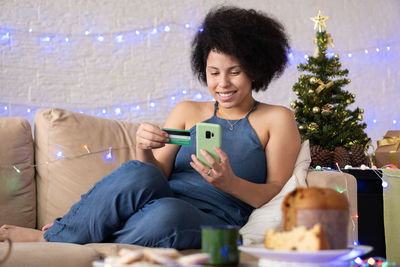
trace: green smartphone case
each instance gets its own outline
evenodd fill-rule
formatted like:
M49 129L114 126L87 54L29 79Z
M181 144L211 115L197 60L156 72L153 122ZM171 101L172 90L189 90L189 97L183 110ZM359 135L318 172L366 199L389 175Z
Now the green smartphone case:
M199 160L204 164L211 168L211 167L206 160L200 153L200 149L205 149L219 164L220 159L216 152L213 149L213 147L221 147L221 126L217 124L209 123L196 123L196 155Z

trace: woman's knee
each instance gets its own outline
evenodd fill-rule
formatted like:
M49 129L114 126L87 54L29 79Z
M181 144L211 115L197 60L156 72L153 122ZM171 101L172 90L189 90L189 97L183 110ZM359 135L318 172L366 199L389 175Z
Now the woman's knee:
M93 190L101 192L103 194L109 194L113 196L121 195L133 195L138 197L141 195L147 195L150 199L153 198L164 197L172 195L172 193L167 180L160 170L155 166L151 164L141 162L136 160L127 162L113 172L108 175L98 182L84 197L90 194Z

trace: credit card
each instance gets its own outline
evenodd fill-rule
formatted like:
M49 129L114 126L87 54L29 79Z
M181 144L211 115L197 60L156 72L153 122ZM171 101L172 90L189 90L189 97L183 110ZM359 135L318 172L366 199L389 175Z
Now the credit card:
M190 146L191 144L191 142L190 131L188 130L172 129L162 128L162 130L168 133L170 141L168 142L169 144L184 145Z

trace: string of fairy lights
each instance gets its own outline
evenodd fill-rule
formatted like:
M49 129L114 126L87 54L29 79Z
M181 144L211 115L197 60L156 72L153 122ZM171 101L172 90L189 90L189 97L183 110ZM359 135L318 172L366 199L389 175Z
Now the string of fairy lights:
M161 35L172 34L183 30L192 35L197 32L202 32L204 29L191 23L172 23L162 23L157 26L135 27L124 31L114 32L97 32L90 28L74 33L44 32L32 27L20 28L0 26L0 49L8 48L12 48L22 42L40 46L45 45L59 46L63 49L68 49L68 47L80 47L81 44L88 41L100 44L137 44ZM155 98L124 105L111 105L99 107L87 108L73 108L74 111L109 118L120 118L125 114L130 114L133 116L156 109L161 101L168 100L171 107L181 100L212 101L202 91L193 89L177 89L173 94L168 93ZM380 42L380 46L372 46L361 48L351 51L327 51L327 56L332 57L336 54L343 54L344 58L355 59L364 56L376 55L385 57L390 55L397 47L397 43L393 42ZM10 116L24 114L28 116L37 109L50 107L47 105L39 104L18 104L11 101L5 102L0 102L0 116ZM309 56L309 52L292 50L287 56L291 62L306 60ZM20 66L2 65L0 68L17 68ZM393 118L392 122L395 126L398 122L397 118ZM372 122L377 124L377 119L373 119ZM163 90L167 93L171 90Z

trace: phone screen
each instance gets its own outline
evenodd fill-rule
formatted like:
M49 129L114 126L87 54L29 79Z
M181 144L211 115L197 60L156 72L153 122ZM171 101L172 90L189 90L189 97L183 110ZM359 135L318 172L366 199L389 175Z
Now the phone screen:
M200 149L204 149L206 151L219 163L220 159L216 152L213 149L213 147L221 147L221 127L219 124L207 123L196 123L196 155L199 160L204 164L211 168L211 167L205 158L200 154Z

